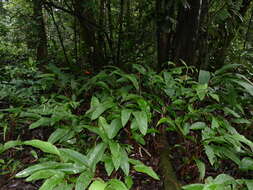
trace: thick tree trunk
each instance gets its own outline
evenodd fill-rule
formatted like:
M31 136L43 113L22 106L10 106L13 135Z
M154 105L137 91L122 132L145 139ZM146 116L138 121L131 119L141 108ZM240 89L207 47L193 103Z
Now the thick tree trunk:
M185 7L182 5L180 9L179 14L178 23L176 31L176 35L174 43L174 60L179 64L181 59L182 60L188 65L195 65L196 61L196 50L198 38L200 22L201 10L202 4L202 0L189 0L188 3L189 3L189 7Z
M36 52L37 60L39 63L42 68L43 66L43 64L46 63L48 54L47 43L47 36L46 31L45 24L43 16L42 1L40 0L33 0L33 8L34 14L33 12L34 17L35 25L36 47Z

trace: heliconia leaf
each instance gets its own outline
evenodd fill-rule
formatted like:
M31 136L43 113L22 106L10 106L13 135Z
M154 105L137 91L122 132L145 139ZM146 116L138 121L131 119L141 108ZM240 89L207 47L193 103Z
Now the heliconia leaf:
M128 189L125 184L121 181L116 179L113 179L109 181L108 184L108 185L105 190L109 189L108 190L114 189L117 190L128 190Z
M101 161L102 158L104 154L104 152L107 146L105 143L101 143L97 145L96 145L94 149L93 147L92 151L91 149L87 156L89 164L89 167L92 168L92 171L96 170L95 169L96 164L100 161Z
M121 112L121 118L122 126L124 127L128 121L131 115L132 111L133 110L127 109L123 109Z
M206 170L205 164L201 161L197 159L195 161L199 171L200 175L199 179L200 177L200 180L203 180L205 176L205 172Z
M104 181L100 180L97 180L93 182L90 186L88 190L105 190L105 189L107 185Z
M158 176L151 167L149 167L143 164L138 164L140 165L135 165L134 168L137 172L141 172L146 174L157 180L159 180L159 177Z
M138 126L138 127L140 131L143 135L146 135L148 127L147 115L146 112L140 111L136 111L138 112L133 112L133 114L137 122Z
M41 118L35 122L30 125L29 128L29 129L33 129L37 128L41 126L48 126L50 124L51 120L50 118L43 117Z
M15 177L21 178L26 177L40 170L51 169L56 167L58 163L56 162L47 162L45 163L37 164L33 166L31 166L23 170L18 173L17 173Z
M94 177L94 173L89 171L86 171L82 173L78 178L76 182L75 189L76 190L83 190L87 188L91 182L92 178Z
M53 188L63 181L64 176L62 175L56 175L46 180L43 184L39 189L40 190L53 190Z
M69 134L69 133L71 129L59 128L51 134L48 140L48 142L52 143L53 144L58 141L62 139L65 135Z
M200 84L204 84L209 83L210 77L211 77L210 72L204 70L200 70L199 74L198 81Z
M112 156L112 160L116 171L117 169L118 171L119 166L120 168L121 156L121 147L119 143L114 142L110 142L109 145Z
M0 153L1 153L7 150L16 146L22 145L22 142L18 140L14 141L9 141L4 144L0 149Z
M23 143L24 145L28 145L41 149L43 152L48 153L55 154L59 156L60 156L60 153L56 146L55 146L49 142L47 142L39 140L30 140L28 141L24 141Z
M89 167L88 164L89 166L88 160L86 156L76 151L70 149L62 148L60 149L59 149L61 156L63 160L70 160L75 162L80 165L85 165L83 166Z
M57 175L61 176L62 174L64 177L64 173L57 170L51 169L47 169L43 170L40 170L34 173L26 179L27 182L34 181L42 179L46 179L53 176Z

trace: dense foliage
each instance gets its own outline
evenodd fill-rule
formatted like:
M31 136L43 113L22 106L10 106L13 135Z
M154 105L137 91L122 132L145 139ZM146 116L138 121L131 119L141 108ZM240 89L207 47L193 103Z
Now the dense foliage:
M156 0L155 2L140 0L136 1L90 0L83 2L79 0L7 0L0 0L0 176L0 190L15 189L17 181L22 189L59 190L126 190L130 189L201 190L249 190L253 189L253 140L252 136L253 110L253 92L252 41L252 4L250 0L235 1L231 0L181 1Z

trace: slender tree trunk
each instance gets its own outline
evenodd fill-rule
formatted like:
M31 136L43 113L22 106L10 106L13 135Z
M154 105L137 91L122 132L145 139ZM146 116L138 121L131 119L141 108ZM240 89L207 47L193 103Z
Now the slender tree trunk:
M33 0L33 7L35 26L35 34L37 39L36 46L36 52L37 60L39 63L42 68L43 66L43 64L47 62L48 53L47 44L47 37L45 25L43 14L42 1L40 0Z

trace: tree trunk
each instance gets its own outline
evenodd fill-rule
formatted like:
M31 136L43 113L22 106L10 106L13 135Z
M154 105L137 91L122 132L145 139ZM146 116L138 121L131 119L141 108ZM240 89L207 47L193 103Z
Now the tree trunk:
M198 38L200 22L201 10L202 4L202 0L188 0L189 6L190 7L186 7L182 5L179 12L178 23L176 31L176 35L174 43L174 61L178 62L179 64L181 59L182 60L188 65L195 65L196 61L196 50Z
M44 19L43 16L42 0L33 0L33 8L34 14L33 12L34 17L35 25L36 47L36 52L37 60L39 63L42 68L43 66L43 64L46 63L48 55L47 42L47 37Z

